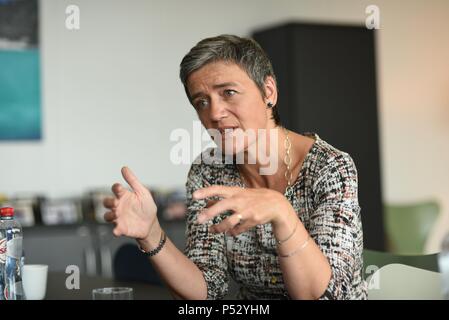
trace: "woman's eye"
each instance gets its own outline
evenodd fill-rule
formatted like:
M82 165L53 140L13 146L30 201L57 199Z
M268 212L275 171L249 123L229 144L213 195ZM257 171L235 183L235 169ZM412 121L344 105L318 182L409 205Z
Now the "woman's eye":
M231 97L229 96L234 96L237 92L237 91L230 89L224 91L225 95Z
M200 109L206 107L208 105L208 101L205 99L200 99L202 100L198 100L195 105L197 109Z

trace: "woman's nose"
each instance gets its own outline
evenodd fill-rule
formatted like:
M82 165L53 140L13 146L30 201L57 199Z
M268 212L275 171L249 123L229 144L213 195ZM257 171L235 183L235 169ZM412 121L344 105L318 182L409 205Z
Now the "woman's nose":
M217 121L219 121L227 116L227 112L225 104L219 101L211 101L210 104L210 117L211 121L219 122Z

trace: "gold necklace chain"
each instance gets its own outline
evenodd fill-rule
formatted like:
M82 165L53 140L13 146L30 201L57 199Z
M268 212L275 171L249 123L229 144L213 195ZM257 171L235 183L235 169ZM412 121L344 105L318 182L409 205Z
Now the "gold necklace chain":
M284 146L286 150L286 153L284 157L284 163L287 167L285 173L284 171L284 176L287 181L286 194L289 195L292 193L292 179L293 177L291 165L292 161L291 150L291 146L292 146L288 133L289 133L288 129L284 128L285 134L286 136L284 142Z
M284 147L286 151L283 161L286 166L286 171L284 172L284 176L287 181L287 186L285 192L286 195L290 195L292 192L292 183L293 175L291 169L292 158L291 153L291 147L292 145L288 133L289 135L289 130L284 127L285 137L284 143ZM243 181L244 185L248 186L248 182L247 184L246 179L241 173L240 175Z

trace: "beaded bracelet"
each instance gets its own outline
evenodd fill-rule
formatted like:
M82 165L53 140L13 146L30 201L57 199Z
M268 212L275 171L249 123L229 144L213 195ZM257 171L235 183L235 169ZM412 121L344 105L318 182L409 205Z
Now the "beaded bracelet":
M147 256L153 256L160 252L161 248L162 249L166 242L166 235L164 231L162 231L161 236L161 238L159 244L155 249L148 251L143 250L139 244L139 250Z

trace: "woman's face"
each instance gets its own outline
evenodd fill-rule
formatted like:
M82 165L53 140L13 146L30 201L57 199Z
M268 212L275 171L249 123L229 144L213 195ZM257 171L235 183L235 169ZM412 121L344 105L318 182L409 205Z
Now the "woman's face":
M235 154L247 149L250 144L256 143L258 129L269 129L276 126L271 118L271 110L267 109L267 102L276 103L277 95L275 81L268 76L265 85L266 98L264 98L253 80L237 65L233 63L220 61L207 64L189 76L187 82L187 87L192 103L198 114L199 118L206 129L216 129L220 131L222 147L226 154ZM247 136L242 143L236 143L236 136L241 137L241 133L239 129L245 132L251 131L255 133L255 138Z

